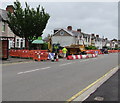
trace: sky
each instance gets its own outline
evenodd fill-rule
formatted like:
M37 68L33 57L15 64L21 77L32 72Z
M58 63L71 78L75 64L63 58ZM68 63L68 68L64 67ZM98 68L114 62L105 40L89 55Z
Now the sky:
M50 17L50 18L46 27L46 28L43 33L43 37L46 37L48 33L49 34L53 34L53 30L56 28L67 28L67 26L72 26L73 30L76 30L80 28L84 33L92 34L93 33L97 35L100 35L101 39L104 35L104 39L105 38L111 39L118 38L118 2L38 2L40 1L33 2L26 0L28 4L31 7L35 8L39 5L43 6L44 7L46 12L49 13ZM10 5L14 3L12 2L2 2L2 9L5 9L7 5ZM22 2L22 6L24 7L24 1L20 1Z

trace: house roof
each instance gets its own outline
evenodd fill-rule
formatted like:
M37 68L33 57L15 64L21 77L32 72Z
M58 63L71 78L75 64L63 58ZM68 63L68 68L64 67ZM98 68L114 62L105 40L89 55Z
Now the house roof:
M88 34L82 32L80 33L84 36L82 37L90 37L90 34Z
M8 19L7 12L6 10L0 9L0 18L4 19L2 20L7 20Z
M74 30L69 30L66 28L57 28L53 30L59 30L57 31L53 34L53 36L62 30L66 31L66 32L72 36L76 37L77 36L83 36L84 38L88 37L86 38L90 38L92 34L88 34L83 32L79 32ZM93 38L98 41L103 41L105 39L98 37L97 38L94 34ZM108 42L110 41L105 41Z
M62 28L59 28L54 30L59 30L57 31L52 35L58 34L57 33L60 31L63 30L72 36L79 36L77 35L81 36L82 34L80 32L72 30L70 31L66 29Z
M71 33L72 31L73 36L81 36L82 34L80 32L72 30Z

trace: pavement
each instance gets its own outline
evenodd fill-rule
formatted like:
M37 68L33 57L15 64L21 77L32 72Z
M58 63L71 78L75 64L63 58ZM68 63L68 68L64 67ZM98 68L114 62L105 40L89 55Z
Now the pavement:
M15 58L10 57L6 60L0 60L0 63L5 64L16 63L23 62L34 61L31 59L20 58L16 58L14 57Z
M112 103L119 103L120 102L120 98L118 94L118 89L120 86L120 82L118 82L120 79L120 75L119 77L120 73L120 70L117 71L117 72L104 83L93 93L83 102L81 103L94 103L95 102L96 103L97 101L101 103L104 103L106 101Z
M83 59L79 60L62 60L58 62L30 62L18 64L8 65L3 65L2 70L2 81L3 79L2 86L2 97L3 101L65 101L67 100L80 91L101 77L106 73L118 65L118 55L116 54L110 54L108 55L101 55L96 58Z

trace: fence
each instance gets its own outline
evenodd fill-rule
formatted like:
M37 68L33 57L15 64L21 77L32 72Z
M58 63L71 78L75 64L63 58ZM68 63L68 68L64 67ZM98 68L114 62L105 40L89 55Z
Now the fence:
M47 60L48 58L48 54L49 54L48 50L16 50L12 49L9 51L9 55L12 57L28 58L32 58L34 60L39 60L37 61L43 60ZM101 54L103 53L99 50L86 50L86 53L89 54ZM108 50L108 53L116 53L120 52L120 50ZM60 52L61 53L62 53L61 49ZM78 57L80 56L76 57L76 58L80 58ZM68 57L71 58L73 57Z

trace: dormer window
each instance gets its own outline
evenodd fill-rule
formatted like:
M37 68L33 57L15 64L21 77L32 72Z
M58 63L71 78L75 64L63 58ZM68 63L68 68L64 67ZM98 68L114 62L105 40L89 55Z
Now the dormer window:
M61 36L64 35L64 31L60 31L60 34Z

